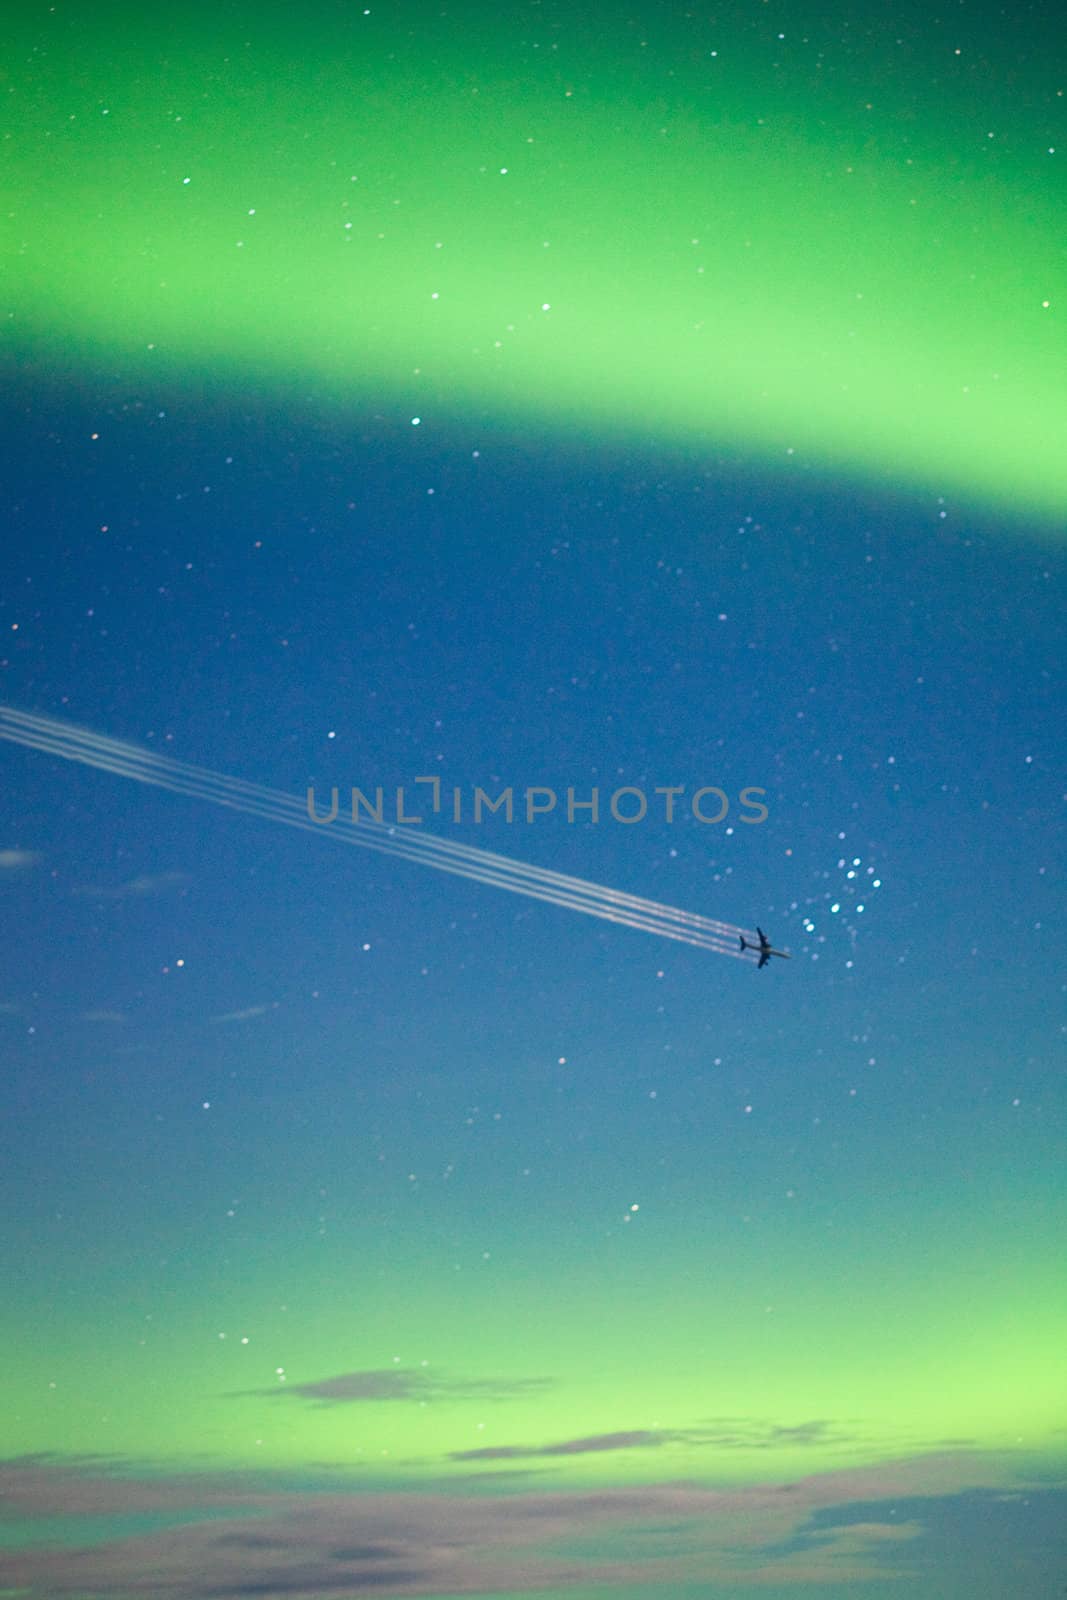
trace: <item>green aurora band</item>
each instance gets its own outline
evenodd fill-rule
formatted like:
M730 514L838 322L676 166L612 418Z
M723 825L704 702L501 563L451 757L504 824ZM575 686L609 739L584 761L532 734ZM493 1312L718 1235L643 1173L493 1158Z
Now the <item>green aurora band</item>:
M68 1192L77 1228L59 1218L46 1231L48 1274L27 1277L0 1319L8 1352L6 1452L114 1453L179 1462L354 1467L384 1482L466 1481L474 1470L534 1469L554 1483L695 1480L740 1483L940 1452L950 1446L1062 1460L1062 1273L1046 1238L1025 1236L1030 1217L1054 1184L1059 1153L1055 1131L1031 1129L1027 1174L1007 1173L982 1112L957 1117L951 1137L870 1183L880 1168L878 1116L858 1122L832 1173L805 1172L804 1195L787 1200L775 1161L754 1155L776 1122L773 1106L733 1118L737 1130L709 1169L677 1177L678 1192L630 1212L630 1200L655 1192L657 1164L639 1159L604 1107L599 1139L533 1173L519 1194L492 1189L493 1171L519 1151L476 1128L462 1170L445 1179L430 1153L457 1116L446 1092L428 1095L404 1145L416 1182L383 1136L384 1165L363 1172L345 1143L328 1158L280 1099L241 1124L251 1157L233 1161L231 1116L178 1099L166 1117L201 1130L185 1154L202 1200L174 1211L175 1157L151 1146L135 1153L119 1119L104 1166L120 1161L141 1202L117 1235L106 1183L94 1168ZM619 1203L576 1225L574 1198L584 1187L617 1192ZM553 1450L562 1441L613 1436L623 1427L646 1435L630 1448ZM366 1387L333 1395L314 1386L353 1372ZM329 1108L313 1098L301 1108L315 1128ZM968 1181L974 1171L989 1174L981 1200ZM63 1316L55 1315L55 1281L63 1283ZM360 1099L330 1112L351 1120ZM205 1225L234 1206L223 1230ZM81 1116L99 1109L85 1089ZM79 1122L54 1137L76 1140ZM931 1213L934 1184L945 1200Z
M1055 53L1032 40L1025 65L1006 71L1002 21L887 17L795 16L788 5L716 18L663 9L638 23L617 10L398 8L313 8L294 29L291 11L23 7L5 97L5 314L16 351L153 387L189 378L299 388L432 428L462 420L632 442L899 487L1050 519L1067 503L1062 285L1064 263Z

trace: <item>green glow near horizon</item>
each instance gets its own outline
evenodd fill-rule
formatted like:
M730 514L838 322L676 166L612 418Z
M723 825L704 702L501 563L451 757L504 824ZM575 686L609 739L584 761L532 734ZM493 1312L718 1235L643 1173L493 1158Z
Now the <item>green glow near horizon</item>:
M175 1276L167 1293L141 1291L132 1263L115 1260L113 1284L95 1277L56 1320L40 1309L38 1340L11 1338L8 1380L22 1401L9 1424L7 1449L151 1459L165 1437L168 1461L296 1466L308 1460L404 1481L526 1468L554 1483L696 1480L750 1482L943 1451L951 1440L981 1450L1057 1453L1062 1323L1059 1271L1037 1260L1010 1260L981 1216L958 1242L959 1260L925 1289L907 1258L863 1259L862 1230L830 1251L815 1222L779 1238L738 1227L699 1257L690 1238L673 1244L669 1226L648 1236L618 1226L580 1248L560 1234L550 1280L533 1270L519 1238L507 1236L488 1265L465 1248L463 1274L423 1242L392 1237L335 1241L309 1265L284 1227L234 1246L199 1238L195 1271ZM283 1389L353 1371L398 1373L442 1387L398 1398L322 1403ZM659 1446L538 1455L540 1448L623 1429L680 1435ZM759 1439L759 1421L802 1430L818 1418L832 1418L825 1436ZM752 1443L682 1437L733 1417ZM455 1453L504 1447L516 1455L455 1461ZM809 1253L823 1251L813 1279ZM233 1282L234 1248L242 1270ZM522 1392L532 1378L546 1387Z
M1044 110L968 103L968 84L944 34L944 95L922 118L892 73L868 110L860 71L822 83L803 44L726 32L714 57L712 24L669 24L649 55L625 40L604 51L544 18L522 45L484 17L431 18L414 30L388 14L308 23L299 60L271 18L171 21L171 38L139 37L141 19L69 20L63 12L24 22L22 60L8 97L7 314L16 345L53 341L91 370L104 363L141 385L209 372L218 381L313 384L318 394L421 418L425 429L462 418L735 454L787 470L808 469L1047 516L1067 504L1060 227Z

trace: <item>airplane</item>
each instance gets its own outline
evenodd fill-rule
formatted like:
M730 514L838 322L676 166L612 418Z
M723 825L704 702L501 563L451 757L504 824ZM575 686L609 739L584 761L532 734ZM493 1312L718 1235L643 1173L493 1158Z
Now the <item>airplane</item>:
M775 956L785 959L791 959L790 954L773 948L764 932L757 926L757 932L759 936L759 942L758 946L747 941L742 934L740 938L740 947L742 951L748 949L754 951L758 949L760 958L758 964L758 968L762 968L768 963L771 956Z

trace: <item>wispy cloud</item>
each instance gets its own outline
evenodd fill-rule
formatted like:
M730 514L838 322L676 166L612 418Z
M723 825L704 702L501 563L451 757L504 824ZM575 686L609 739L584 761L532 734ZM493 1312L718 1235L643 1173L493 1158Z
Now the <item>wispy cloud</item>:
M778 1424L762 1419L710 1418L699 1429L701 1440L722 1449L769 1450L810 1446L834 1446L856 1440L860 1435L841 1422L821 1419L792 1424Z
M670 1431L630 1430L576 1438L533 1447L515 1446L492 1446L451 1453L450 1459L461 1461L498 1460L532 1457L563 1456L621 1450L658 1448L670 1443L684 1441L689 1436L683 1431Z
M126 1022L126 1016L121 1012L103 1009L97 1009L82 1013L82 1020L91 1023L99 1023L120 1024Z
M42 859L40 853L35 851L8 848L0 850L0 871L21 871L33 866Z
M85 885L75 887L74 894L92 898L117 900L161 895L184 887L191 881L189 874L179 871L168 871L153 875L141 875L115 886Z
M758 1421L700 1426L669 1430L624 1430L533 1445L499 1445L452 1453L452 1460L480 1461L576 1455L620 1450L655 1449L677 1444L689 1447L740 1448L752 1450L831 1446L853 1441L858 1435L841 1431L837 1424L821 1420L792 1425L776 1425Z
M246 1008L214 1016L208 1019L213 1024L227 1023L243 1021L258 1017L278 1008L280 1003L276 1001Z
M488 1380L455 1378L414 1370L397 1368L356 1371L320 1380L239 1392L238 1395L278 1397L282 1396L310 1401L319 1406L333 1406L358 1402L424 1399L470 1399L484 1402L523 1398L552 1386L554 1380L535 1378Z

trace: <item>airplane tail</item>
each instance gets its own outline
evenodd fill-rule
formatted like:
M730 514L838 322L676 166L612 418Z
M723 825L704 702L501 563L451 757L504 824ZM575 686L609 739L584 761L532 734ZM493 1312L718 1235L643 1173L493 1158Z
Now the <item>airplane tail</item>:
M742 934L740 937L740 947L742 951L750 948Z

